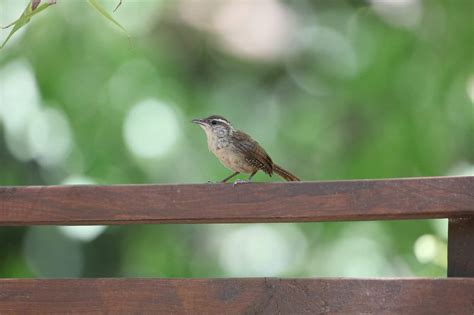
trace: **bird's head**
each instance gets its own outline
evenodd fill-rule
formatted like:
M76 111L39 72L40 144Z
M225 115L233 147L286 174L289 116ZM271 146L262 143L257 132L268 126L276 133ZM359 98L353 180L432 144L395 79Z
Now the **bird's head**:
M207 137L212 136L222 137L230 134L234 129L229 121L223 117L218 115L213 115L206 118L200 119L193 119L192 122L201 126L206 133Z

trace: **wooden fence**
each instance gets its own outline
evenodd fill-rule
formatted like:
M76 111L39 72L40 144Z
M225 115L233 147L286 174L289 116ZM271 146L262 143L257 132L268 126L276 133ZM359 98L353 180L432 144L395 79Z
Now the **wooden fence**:
M391 278L373 279L321 278L299 279L261 278L196 279L136 279L132 278L84 279L0 279L0 313L96 313L237 314L397 313L404 314L474 314L474 177L436 177L428 178L282 183L243 184L234 186L229 184L74 186L0 187L0 226L39 225L198 223L291 222L449 218L448 253L448 278Z

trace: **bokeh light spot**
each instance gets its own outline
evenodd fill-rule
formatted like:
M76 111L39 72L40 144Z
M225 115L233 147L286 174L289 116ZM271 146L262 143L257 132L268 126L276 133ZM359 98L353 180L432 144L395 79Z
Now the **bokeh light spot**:
M106 226L97 225L95 226L58 226L59 230L65 235L72 239L79 240L79 241L88 242L93 240L97 238L101 234L106 230Z
M60 163L68 156L72 146L71 132L68 121L63 113L55 109L47 109L37 113L33 118L29 127L28 134L29 142L34 158L43 166L49 166Z
M312 274L322 274L326 276L363 277L375 277L393 274L393 268L390 263L384 256L382 247L380 243L366 236L353 236L358 234L353 234L350 238L346 237L337 240L326 248L323 252L319 251L314 253L313 262L307 266Z
M288 9L280 1L272 0L261 0L256 3L251 1L231 0L222 2L214 18L214 29L223 47L233 54L253 59L258 59L266 61L276 59L286 53L289 48L289 42L294 28L293 21L293 17Z
M296 265L302 260L306 249L306 239L297 228L291 228L280 231L267 225L252 225L238 228L225 235L221 243L219 257L220 264L227 274L234 276L273 276L280 275Z
M471 102L474 107L474 75L471 75L467 81L466 87L466 91Z
M71 175L64 179L61 184L64 185L91 185L96 184L95 180L89 177L83 175L79 175L75 174L77 175Z
M421 4L419 0L371 0L372 6L374 11L382 18L388 23L398 26L407 27L413 27L417 25L420 21L422 16L422 8Z
M426 234L421 236L415 241L414 248L414 252L416 257L419 262L424 263L428 263L434 260L436 256L437 250L437 241L436 237L430 234Z
M39 110L39 97L37 85L32 70L28 64L21 60L17 60L10 63L1 69L0 74L0 119L2 119L8 132L13 133L19 133L28 123L31 116Z
M129 150L138 157L145 158L154 158L162 156L168 153L177 140L179 131L177 117L176 113L172 110L171 106L153 99L148 99L137 104L130 110L126 118L123 131L126 144Z

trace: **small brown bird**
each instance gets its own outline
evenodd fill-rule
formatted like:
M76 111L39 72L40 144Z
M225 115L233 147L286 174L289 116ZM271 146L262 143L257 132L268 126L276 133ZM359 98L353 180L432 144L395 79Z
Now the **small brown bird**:
M263 148L247 134L234 128L228 120L221 116L213 115L203 119L194 119L192 122L201 126L206 133L209 150L214 154L225 167L235 172L221 181L224 183L240 173L250 174L248 180L244 181L239 180L235 183L244 182L250 182L255 174L260 170L271 176L274 172L287 181L299 181L299 178L288 171L275 164Z

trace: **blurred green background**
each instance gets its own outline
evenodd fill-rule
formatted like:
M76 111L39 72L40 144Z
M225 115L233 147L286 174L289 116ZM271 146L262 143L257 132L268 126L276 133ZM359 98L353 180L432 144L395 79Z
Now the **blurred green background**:
M277 162L305 180L327 180L448 175L474 175L474 34L472 1L375 0L371 1L247 0L125 1L113 16L132 34L130 40L84 1L61 1L39 14L0 51L0 185L113 184L144 183L198 183L222 179L230 173L208 152L204 134L190 119L220 113L258 140ZM222 225L169 225L90 227L0 227L0 277L63 277L132 276L157 277L266 276L445 276L447 224L444 220L416 221ZM21 14L28 1L0 0L0 25L7 25ZM255 181L279 181L258 173ZM100 1L110 12L118 2ZM2 30L0 40L6 37L9 30Z

